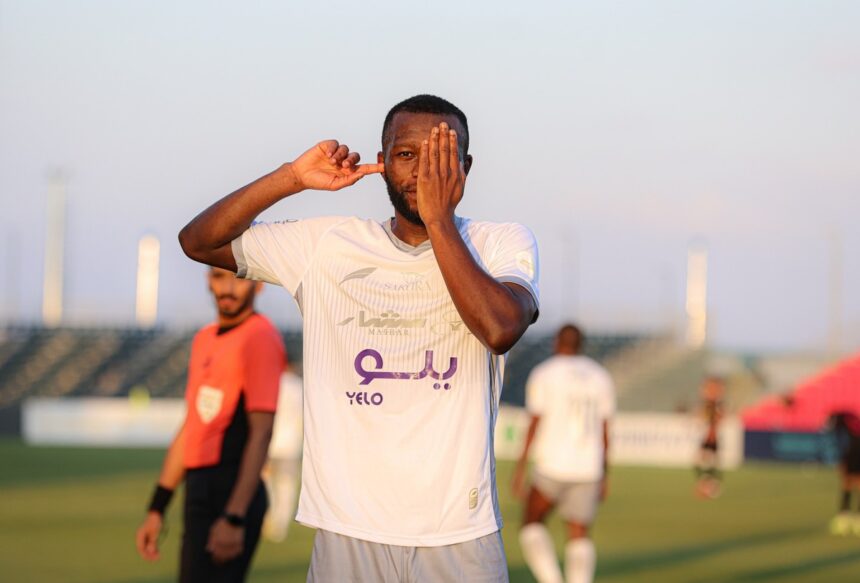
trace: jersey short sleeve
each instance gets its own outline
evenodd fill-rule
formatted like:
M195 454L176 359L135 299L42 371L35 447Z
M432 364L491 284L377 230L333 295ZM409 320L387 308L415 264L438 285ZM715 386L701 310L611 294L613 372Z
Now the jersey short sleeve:
M526 386L525 406L528 413L534 416L539 416L543 414L545 410L547 397L544 389L540 367L532 370L527 379Z
M269 222L255 222L238 238L232 242L232 251L237 264L237 277L262 281L283 286L294 296L303 277L314 256L320 242L330 228L347 219L346 217L320 217L310 219Z
M488 272L497 281L517 284L528 290L534 298L536 306L539 306L539 292L538 287L539 271L537 242L532 232L525 226L514 223L508 223L503 226L496 239L494 251L489 258L487 265Z
M245 400L246 411L275 412L277 408L280 378L285 365L285 352L281 339L273 328L266 327L259 330L247 339L244 346L243 389Z

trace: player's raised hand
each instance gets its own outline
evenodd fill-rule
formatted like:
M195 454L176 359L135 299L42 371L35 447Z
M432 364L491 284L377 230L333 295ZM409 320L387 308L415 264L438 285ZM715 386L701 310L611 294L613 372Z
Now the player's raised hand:
M138 529L136 533L136 544L137 550L141 557L149 561L153 561L159 559L158 539L163 526L163 519L160 513L154 512L148 512L144 521Z
M384 164L358 164L360 157L357 152L350 152L349 147L334 140L326 140L319 143L304 153L288 166L299 186L303 189L311 189L335 191L354 184L368 174L381 173L384 168Z
M432 129L429 138L422 143L419 154L419 165L417 185L417 201L419 214L426 225L438 220L447 220L452 218L456 207L462 199L464 190L466 173L463 160L459 157L458 137L455 131L444 122Z

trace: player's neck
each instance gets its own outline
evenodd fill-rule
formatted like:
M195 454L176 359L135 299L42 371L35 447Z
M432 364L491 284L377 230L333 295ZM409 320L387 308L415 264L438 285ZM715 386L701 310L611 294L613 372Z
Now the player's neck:
M416 225L402 217L399 212L395 211L395 216L391 224L391 231L397 238L411 246L416 247L430 238L426 229L423 225Z

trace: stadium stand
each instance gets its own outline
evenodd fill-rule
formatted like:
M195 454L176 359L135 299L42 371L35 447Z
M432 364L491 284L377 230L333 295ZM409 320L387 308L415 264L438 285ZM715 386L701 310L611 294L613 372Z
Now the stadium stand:
M663 346L656 350L650 350L645 354L637 355L640 359L638 364L627 366L615 366L616 370L623 370L617 376L619 408L626 411L683 412L692 409L699 401L699 388L706 373L708 356L705 350L693 350L672 346Z
M99 328L95 329L73 328L50 329L34 327L7 328L0 339L0 407L10 406L29 396L125 396L134 388L144 388L153 396L179 396L183 394L189 354L193 331L118 329ZM301 334L296 331L284 332L284 340L292 360L301 358Z

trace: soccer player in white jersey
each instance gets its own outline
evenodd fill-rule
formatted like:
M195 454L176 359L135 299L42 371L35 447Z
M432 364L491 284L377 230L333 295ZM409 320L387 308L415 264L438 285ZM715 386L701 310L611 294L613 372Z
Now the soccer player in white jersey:
M321 141L296 159L213 204L182 230L179 241L189 258L234 270L239 276L282 285L295 298L304 319L304 437L302 479L297 521L317 529L308 581L507 582L508 578L495 477L493 438L505 355L538 315L538 253L533 234L520 224L473 221L456 215L471 164L467 118L456 106L436 96L418 95L393 106L383 123L382 146L375 164L359 165L359 155L335 140ZM255 216L278 201L306 190L339 190L372 173L382 173L395 214L383 222L346 216L251 224Z
M513 488L516 495L523 496L528 455L533 451L532 485L527 492L525 514L520 534L520 542L525 559L539 583L588 583L592 581L596 562L596 555L593 543L589 537L589 528L596 514L598 503L605 498L607 491L607 476L608 422L616 409L612 379L602 366L580 353L584 337L576 325L568 324L559 329L555 344L555 355L537 366L528 377L526 388L526 409L532 416L523 450L513 475ZM550 534L543 522L552 508L557 508L567 526L568 540L564 552L565 574L563 578Z

